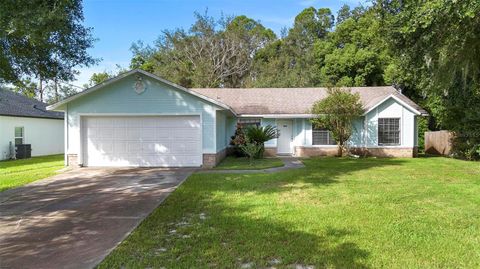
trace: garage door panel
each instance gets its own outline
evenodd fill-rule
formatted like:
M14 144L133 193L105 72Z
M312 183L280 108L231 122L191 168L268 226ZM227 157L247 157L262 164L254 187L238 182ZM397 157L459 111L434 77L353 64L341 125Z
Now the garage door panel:
M202 161L201 154L200 116L150 116L152 117L84 117L82 126L84 137L84 164L90 166L200 166Z

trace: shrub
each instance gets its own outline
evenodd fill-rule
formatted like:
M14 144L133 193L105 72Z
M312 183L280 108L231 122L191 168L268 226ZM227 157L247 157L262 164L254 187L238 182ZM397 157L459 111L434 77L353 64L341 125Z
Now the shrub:
M250 142L246 142L248 143L239 146L242 151L246 154L250 161L250 165L253 165L253 162L256 157L257 159L258 154L261 152L263 147L261 145L254 143Z
M245 130L245 134L247 142L255 144L259 147L259 151L258 151L256 156L253 157L258 158L262 158L264 153L264 143L270 140L278 137L278 133L277 128L270 125L268 125L263 127L261 126L250 126Z
M233 147L234 151L233 150L234 155L238 157L241 157L246 156L241 148L241 146L246 144L246 139L244 130L241 124L236 124L236 129L234 134L231 138L230 145Z

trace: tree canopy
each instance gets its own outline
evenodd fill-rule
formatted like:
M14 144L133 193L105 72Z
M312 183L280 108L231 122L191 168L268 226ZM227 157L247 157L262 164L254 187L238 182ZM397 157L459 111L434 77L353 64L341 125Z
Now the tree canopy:
M345 89L339 88L329 88L327 97L319 101L315 102L310 111L316 116L311 120L314 126L327 129L331 132L338 146L338 156L342 156L343 154L348 152L347 147L347 142L350 138L353 132L353 121L362 116L364 112L363 107L360 101L360 96L358 93L354 94Z
M40 83L36 91L38 91L39 99L44 99L44 82L53 82L55 90L54 94L58 94L59 87L58 83L62 81L71 81L77 73L75 68L81 66L89 66L96 63L96 60L87 53L87 49L92 47L95 40L91 35L91 29L83 26L83 12L80 0L64 0L46 1L36 0L32 1L20 0L8 0L0 2L0 62L0 82L12 83L21 88L28 88L33 79Z

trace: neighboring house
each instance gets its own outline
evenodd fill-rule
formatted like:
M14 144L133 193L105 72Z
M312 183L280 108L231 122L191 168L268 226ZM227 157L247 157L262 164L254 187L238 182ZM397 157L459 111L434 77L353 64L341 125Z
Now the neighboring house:
M59 112L47 111L46 108L47 104L38 101L13 92L5 89L0 89L0 160L8 159L12 157L12 147L16 144L31 144L32 152L32 156L38 156L56 154L60 154L64 152L64 122L63 113Z
M332 155L336 153L334 142L328 131L313 129L309 120L312 116L308 112L314 102L326 96L326 88L250 89L187 89L144 71L132 70L55 104L47 109L65 112L67 121L65 133L66 137L66 152L68 164L88 166L163 166L168 167L199 166L210 167L216 165L225 155L237 123L277 126L280 132L279 138L266 142L268 154L290 154L296 156ZM417 144L417 117L427 114L424 110L392 87L363 87L351 88L352 92L359 92L366 111L365 115L354 123L355 131L350 142L351 148L377 156L392 156L411 157L415 155Z

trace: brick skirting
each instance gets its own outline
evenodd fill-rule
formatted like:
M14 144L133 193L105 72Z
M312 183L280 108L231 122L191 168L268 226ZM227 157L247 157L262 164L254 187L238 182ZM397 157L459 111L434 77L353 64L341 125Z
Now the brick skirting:
M277 148L275 147L265 147L264 156L267 157L275 157L277 154Z
M416 148L362 148L355 148L351 150L354 154L379 157L391 157L410 158L415 157L417 152Z
M336 156L338 153L338 148L336 147L312 147L296 146L294 150L296 150L294 152L295 156L300 157L305 157L324 156Z
M203 162L202 167L205 168L212 168L216 166L221 161L226 157L227 153L227 149L224 149L214 154L203 154Z
M398 157L407 158L416 157L418 153L417 146L412 148L352 148L350 149L352 153L362 156L387 157ZM338 152L337 147L313 147L295 146L295 156L300 157L328 156L336 156Z

